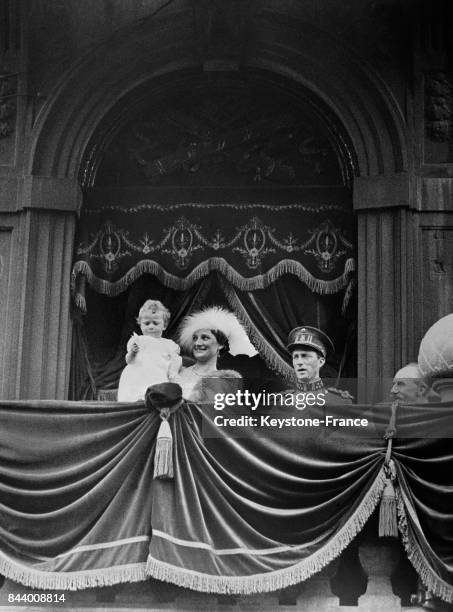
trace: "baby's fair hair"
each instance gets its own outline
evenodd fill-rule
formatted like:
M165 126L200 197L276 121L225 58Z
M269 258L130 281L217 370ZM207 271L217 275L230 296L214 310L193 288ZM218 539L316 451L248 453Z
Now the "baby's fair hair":
M147 300L141 307L137 318L137 322L140 323L142 318L146 315L153 315L158 313L162 315L162 317L165 328L167 327L171 316L170 312L160 301L154 300Z

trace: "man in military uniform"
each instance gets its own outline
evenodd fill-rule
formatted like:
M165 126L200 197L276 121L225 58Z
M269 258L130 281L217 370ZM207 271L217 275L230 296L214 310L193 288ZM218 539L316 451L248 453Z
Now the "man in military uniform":
M301 391L317 393L324 393L326 403L335 404L351 404L353 399L348 391L342 391L332 387L325 388L324 384L320 377L319 371L325 363L328 351L334 352L334 347L330 338L323 332L315 327L307 326L295 328L289 333L287 349L291 353L293 366L297 382L297 391Z

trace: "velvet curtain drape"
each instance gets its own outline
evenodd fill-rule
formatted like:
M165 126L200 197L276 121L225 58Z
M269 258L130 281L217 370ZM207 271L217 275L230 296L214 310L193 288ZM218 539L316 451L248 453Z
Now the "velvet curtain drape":
M227 305L238 314L266 364L288 385L293 376L285 346L288 331L301 324L320 326L333 337L338 350L324 369L324 377L335 378L342 368L349 377L355 376L354 338L350 328L351 318L347 305L352 303L355 264L354 217L346 207L329 202L278 204L201 203L191 202L165 205L142 203L123 206L93 204L82 211L78 232L72 276L73 301L80 312L88 312L82 326L80 317L75 316L71 386L71 399L94 399L98 390L116 388L121 373L127 339L136 328L134 320L143 301L151 297L162 300L172 311L171 324L165 335L172 337L183 316L203 304L213 277L218 288L216 299L206 303ZM101 297L96 308L108 317L107 309L117 308L115 300L124 304L122 317L111 318L111 328L105 327L104 335L114 335L117 342L106 343L91 322L97 320L89 301L93 290ZM140 287L151 286L149 279L153 279L151 292L140 292ZM96 343L105 350L97 352ZM251 364L244 365L244 375ZM98 316L99 328L104 327Z
M340 368L344 368L346 360L350 357L353 340L351 336L351 323L346 316L341 315L341 295L331 296L319 296L310 292L306 286L293 276L287 275L277 280L265 290L243 291L238 289L224 277L220 277L220 285L230 307L237 315L247 330L252 341L260 354L273 369L291 385L294 375L286 347L288 332L297 326L312 325L319 327L331 336L336 347L335 355L329 355L327 363L323 370L323 377L336 378ZM347 374L352 377L355 373L351 364Z
M214 421L218 411L185 403L169 420L173 435L174 480L153 481L153 458L160 417L143 403L130 404L93 402L0 402L0 573L32 587L74 589L140 580L152 576L200 591L246 593L271 591L303 580L323 568L357 535L378 503L386 482L384 467L386 442L375 433L385 426L381 407L376 407L377 426L371 431L302 427L268 428L243 427L239 435L231 435ZM451 475L453 468L452 441L429 436L453 436L452 403L418 406L415 413L403 405L391 456L395 464L400 534L410 559L427 587L445 600L453 602L453 513ZM285 417L310 415L288 407L284 412ZM355 415L370 413L370 406L354 406ZM332 414L341 413L345 406L328 406ZM237 407L231 407L229 415L238 413Z
M94 399L99 389L116 389L124 364L125 346L133 331L138 331L135 319L141 304L151 296L160 300L172 310L172 317L166 335L175 339L177 329L185 315L205 305L217 304L228 307L239 317L260 355L260 359L236 358L221 361L221 366L238 369L252 388L262 381L270 387L284 388L292 385L293 379L290 357L285 348L288 331L299 325L315 324L326 330L334 340L337 349L335 355L331 355L323 371L324 378L335 379L341 369L346 367L349 378L355 374L354 368L355 354L351 348L354 344L354 334L350 335L350 317L339 314L342 295L317 296L296 278L289 275L277 280L267 289L250 292L239 290L223 276L217 273L213 273L186 291L177 291L167 287L151 276L144 276L129 289L125 305L118 318L121 329L111 356L107 359L97 363L91 346L96 343L96 320L90 320L92 308L101 310L98 305L90 308L84 317L76 310L74 314L72 367L71 372L71 399L81 400Z

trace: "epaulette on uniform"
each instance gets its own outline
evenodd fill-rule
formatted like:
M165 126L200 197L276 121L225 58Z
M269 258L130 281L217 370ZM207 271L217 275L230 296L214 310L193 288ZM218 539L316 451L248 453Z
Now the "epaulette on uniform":
M333 387L329 387L328 389L327 387L327 391L335 395L337 395L344 399L351 400L351 401L354 399L352 395L346 390L341 390Z

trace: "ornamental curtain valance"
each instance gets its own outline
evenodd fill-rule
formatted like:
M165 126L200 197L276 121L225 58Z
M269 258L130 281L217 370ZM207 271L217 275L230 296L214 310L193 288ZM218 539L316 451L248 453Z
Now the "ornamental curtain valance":
M311 291L321 294L334 294L345 288L355 267L354 250L354 221L351 213L337 204L298 204L280 205L258 204L212 204L188 203L163 206L152 204L143 204L127 208L106 205L99 208L88 208L82 211L76 245L72 281L76 301L83 310L84 300L81 279L85 278L94 290L112 297L122 292L143 274L153 274L165 285L176 290L185 290L214 270L219 272L238 289L248 291L265 288L285 274L293 274L308 286Z

